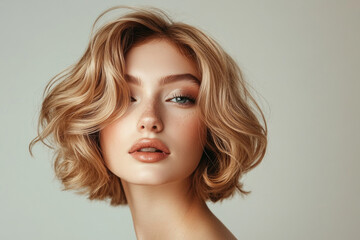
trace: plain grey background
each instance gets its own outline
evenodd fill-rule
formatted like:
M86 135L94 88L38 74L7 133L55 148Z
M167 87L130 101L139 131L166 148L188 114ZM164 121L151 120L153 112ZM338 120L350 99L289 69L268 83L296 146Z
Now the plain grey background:
M258 92L256 96L267 117L269 130L269 145L267 155L259 166L244 177L245 188L253 191L248 197L242 198L238 196L218 204L209 204L212 210L239 239L359 239L360 201L360 140L360 100L359 96L360 84L360 1L343 0L267 1L128 1L18 1L0 0L0 65L1 71L0 104L1 127L0 142L0 239L135 239L130 212L127 207L110 207L106 202L93 202L71 192L63 192L59 182L55 179L51 164L51 152L41 145L34 147L35 158L31 158L27 150L28 143L36 134L37 118L45 85L55 75L80 58L88 43L92 24L98 15L107 8L120 4L140 6L149 5L165 9L174 20L186 22L198 27L218 41L228 53L236 59L246 78Z

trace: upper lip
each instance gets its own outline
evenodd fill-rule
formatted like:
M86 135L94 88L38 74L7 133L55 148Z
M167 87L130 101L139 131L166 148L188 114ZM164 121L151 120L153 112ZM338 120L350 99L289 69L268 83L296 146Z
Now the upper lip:
M160 140L159 139L151 138L142 138L135 142L135 143L131 148L128 153L132 153L137 151L141 149L142 148L155 148L165 153L170 154L170 152L166 145Z

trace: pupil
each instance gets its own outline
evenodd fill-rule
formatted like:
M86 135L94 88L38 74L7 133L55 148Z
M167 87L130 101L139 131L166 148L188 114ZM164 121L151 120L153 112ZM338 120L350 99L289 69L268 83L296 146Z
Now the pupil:
M187 99L183 99L182 97L177 97L177 101L185 102L183 101Z

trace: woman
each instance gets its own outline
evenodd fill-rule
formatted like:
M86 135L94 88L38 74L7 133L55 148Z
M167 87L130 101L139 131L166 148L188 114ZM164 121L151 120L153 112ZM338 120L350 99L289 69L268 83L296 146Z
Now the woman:
M65 189L74 189L83 194L87 194L89 199L111 200L111 205L129 204L137 239L237 239L212 213L205 203L208 199L215 202L232 196L237 189L241 194L247 194L240 180L243 175L260 163L265 153L267 141L267 129L263 114L249 92L238 67L231 57L213 40L197 29L184 23L173 22L165 13L158 9L131 8L131 12L105 24L93 35L85 53L79 61L64 73L53 78L46 88L39 121L39 134L30 144L30 150L36 142L40 141L57 150L54 166L56 175L62 182ZM94 24L106 13L118 7L113 7L101 14ZM255 110L260 114L264 127L260 122ZM52 140L50 144L45 143L50 136Z

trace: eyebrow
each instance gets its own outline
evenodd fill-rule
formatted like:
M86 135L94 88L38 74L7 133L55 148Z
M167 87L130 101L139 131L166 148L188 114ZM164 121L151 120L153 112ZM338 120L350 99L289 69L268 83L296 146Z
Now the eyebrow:
M194 83L200 86L201 83L200 82L198 78L197 78L193 75L189 73L184 73L186 74L176 74L165 76L160 78L160 85L163 85L175 82L180 81L186 80ZM127 82L136 84L137 85L141 86L142 82L140 79L140 78L133 76L129 74L125 74L125 78Z

